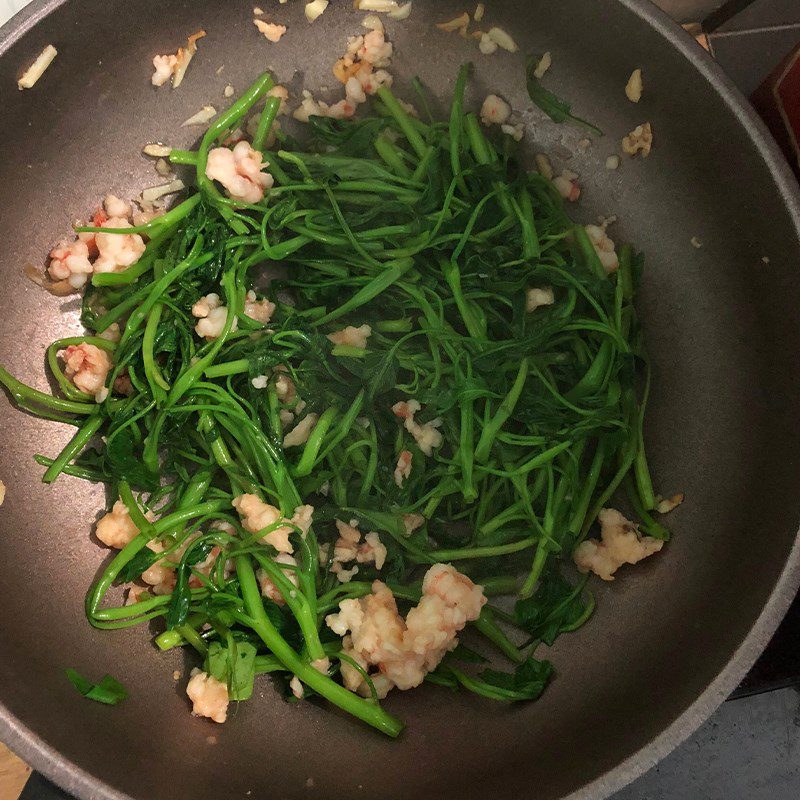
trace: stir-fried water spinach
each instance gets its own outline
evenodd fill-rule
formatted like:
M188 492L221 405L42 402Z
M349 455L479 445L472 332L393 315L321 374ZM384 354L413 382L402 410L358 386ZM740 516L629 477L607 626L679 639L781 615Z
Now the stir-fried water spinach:
M506 701L537 698L553 672L549 662L533 659L532 650L585 623L594 601L570 568L570 555L613 492L627 485L648 534L664 539L668 533L646 513L655 504L642 438L647 366L633 303L643 261L628 245L620 248L618 272L607 276L583 228L570 221L550 181L521 167L510 139L489 140L475 115L463 109L467 67L461 69L449 122L411 118L388 88L379 89L373 116L347 122L312 116L306 144L281 133L273 150L264 149L278 101L267 99L253 145L263 151L276 184L256 206L232 202L204 175L207 156L265 97L273 82L266 74L210 126L196 151L172 151L172 161L196 166L196 193L137 230L150 238L143 258L123 272L95 275L84 297L82 319L91 334L55 341L49 352L60 395L39 393L0 369L0 379L20 407L77 428L69 444L53 459L38 455L46 483L65 475L108 483L111 498L119 496L141 532L110 561L85 599L91 625L112 630L160 618L166 629L155 638L161 649L194 647L211 675L227 682L232 700L250 697L255 674L282 673L384 733L396 736L403 726L376 701L347 691L336 678L340 643L323 622L342 599L367 595L374 577L386 581L401 603L417 600L425 566L446 560L485 587L486 596L508 595L513 602L491 600L471 628L485 638L484 656L460 644L428 678L432 682ZM279 507L288 518L303 501L316 507L311 532L292 536L299 563L297 589L273 563L274 550L244 529L230 502L245 491ZM367 564L350 583L340 583L319 558L319 544L336 540L334 521L354 519L380 534L389 554L380 572ZM59 348L82 342L95 343L114 358L107 386L126 373L133 391L97 402L67 382L56 356ZM303 447L284 450L276 376L287 373L318 423ZM131 605L111 605L106 597L116 584L131 581L169 552L179 552L172 594L144 594ZM413 398L420 402L419 423L440 418L443 444L426 457L392 411L393 403ZM228 310L223 334L207 343L195 335L192 304L207 293L218 292ZM267 291L277 307L267 328L244 315L245 293L279 268ZM365 348L331 344L327 332L368 323L373 330ZM286 601L283 606L262 597L255 574L266 569ZM555 303L526 311L526 290L552 286ZM402 449L414 456L410 476L399 487L392 474ZM493 651L511 662L508 672L474 667ZM407 536L402 515L424 516L424 526ZM118 344L98 337L116 321L123 330ZM219 553L209 575L193 568L212 552ZM322 675L309 662L327 655L334 666ZM156 539L164 545L159 554L145 546Z

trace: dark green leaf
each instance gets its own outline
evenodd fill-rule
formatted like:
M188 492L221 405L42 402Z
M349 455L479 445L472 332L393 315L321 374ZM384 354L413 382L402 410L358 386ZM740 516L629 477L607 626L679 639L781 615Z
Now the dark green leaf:
M542 86L534 73L539 62L539 57L530 54L527 59L526 72L528 94L533 102L555 122L560 123L571 121L587 128L598 135L603 135L602 131L592 124L572 114L570 105Z
M229 648L218 642L212 643L209 647L206 663L206 671L218 680L227 684L230 699L239 701L246 700L252 695L253 690L256 651L256 647L248 642L231 640Z
M72 668L67 668L65 672L69 680L84 697L96 702L109 705L115 705L127 698L128 694L124 686L111 676L107 674L95 685Z
M125 480L133 486L147 490L154 490L158 488L160 480L159 475L149 470L142 460L141 452L136 448L133 436L129 428L125 428L109 438L106 450L106 460L108 468L119 479Z
M550 647L561 632L572 630L589 616L593 607L593 600L583 600L584 580L574 587L562 577L558 569L552 569L544 575L536 592L530 597L516 601L514 612L517 625L528 633L533 641L542 641Z
M554 670L552 664L548 661L529 658L510 673L505 673L489 669L481 671L479 675L480 680L488 685L509 693L509 700L533 700L539 697L546 687L552 677Z

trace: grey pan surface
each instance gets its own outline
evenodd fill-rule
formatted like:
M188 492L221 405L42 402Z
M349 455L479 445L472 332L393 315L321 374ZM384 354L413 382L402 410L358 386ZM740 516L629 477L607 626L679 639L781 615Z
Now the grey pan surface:
M103 493L67 478L44 488L32 452L54 452L70 433L4 407L0 413L0 466L9 491L0 515L0 735L24 758L78 797L102 800L184 798L412 797L603 798L646 769L698 726L740 680L772 633L800 583L800 431L795 421L800 402L800 288L798 284L800 205L788 171L745 102L703 51L653 6L639 0L575 0L489 3L486 18L512 31L522 50L554 53L549 84L608 132L583 155L565 159L583 133L551 124L526 100L520 55L480 58L472 45L431 25L463 11L463 2L417 2L409 21L389 24L401 92L415 73L446 101L459 63L470 57L479 63L469 102L502 91L526 122L526 151L548 150L581 175L585 192L579 215L619 214L618 237L633 240L649 255L641 308L655 369L653 401L646 434L656 480L661 491L684 490L688 500L670 519L676 537L663 554L597 588L598 612L578 634L562 638L550 652L559 676L539 703L513 709L428 687L389 698L388 705L409 724L401 740L393 743L311 703L286 707L268 682L221 727L190 717L182 686L170 673L185 666L180 654L159 655L144 630L93 632L82 618L82 595L106 555L88 535ZM57 334L78 329L75 303L50 298L24 279L22 265L41 262L47 249L108 190L128 196L158 180L138 152L147 140L189 146L195 133L178 125L208 101L220 107L226 82L240 89L267 65L288 82L299 69L307 86L331 85L330 64L360 20L348 2L335 3L313 27L302 19L302 4L261 3L290 29L279 45L267 44L250 23L251 2L141 0L135 3L38 2L0 31L0 263L4 312L0 317L0 363L44 389L43 349ZM154 91L148 83L152 55L170 51L201 25L208 33L181 89ZM131 699L115 709L84 702L62 676L64 666L115 674L129 686ZM657 144L651 157L608 172L603 164L624 133L645 120L653 121ZM17 74L50 41L60 54L34 91L16 91ZM621 88L637 65L645 69L647 93L638 107L626 102Z

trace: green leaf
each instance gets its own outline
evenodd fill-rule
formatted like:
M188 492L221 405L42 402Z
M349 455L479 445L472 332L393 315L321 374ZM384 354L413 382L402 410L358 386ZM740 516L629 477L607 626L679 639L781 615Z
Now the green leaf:
M248 642L231 640L229 648L218 642L212 643L209 647L206 663L206 671L218 680L227 684L230 699L240 701L249 699L253 691L255 669L256 647Z
M575 116L571 112L571 106L565 101L559 98L553 93L542 86L534 73L541 58L530 54L527 59L526 69L527 87L528 93L532 101L555 122L560 123L571 121L587 128L598 135L604 135L601 130L587 121Z
M168 629L173 629L184 624L188 615L191 596L189 582L191 575L191 566L203 561L208 555L214 545L214 541L210 539L198 539L185 553L177 570L176 581L166 615L166 624Z
M514 613L517 625L531 635L531 641L541 641L550 646L561 633L574 630L590 616L594 606L593 598L583 599L583 591L586 581L582 580L576 587L565 580L556 568L543 575L539 588L532 596L520 600L515 604Z
M111 676L107 674L95 685L72 668L67 668L65 672L68 679L83 696L93 701L108 705L115 705L127 698L128 694L124 686Z
M136 449L133 436L129 428L125 428L109 438L106 449L106 459L108 468L115 478L125 480L133 486L143 489L153 491L159 487L159 475L151 471L144 463L140 452Z
M127 563L119 573L116 579L116 583L125 583L136 579L162 557L160 553L156 553L148 548L143 548Z
M528 658L515 669L513 673L505 673L489 669L481 671L479 675L480 680L486 684L507 693L509 700L534 700L540 696L554 674L554 669L550 661Z

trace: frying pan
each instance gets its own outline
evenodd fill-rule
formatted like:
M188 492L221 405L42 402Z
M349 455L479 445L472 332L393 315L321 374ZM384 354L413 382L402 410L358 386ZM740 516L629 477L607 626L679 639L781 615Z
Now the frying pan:
M603 798L645 770L699 726L744 675L777 625L800 583L800 431L795 420L800 401L799 203L787 168L745 102L702 50L653 6L640 0L489 1L486 20L511 32L524 52L552 51L554 66L547 83L606 131L585 153L568 158L583 132L548 122L526 97L520 53L482 57L472 44L433 26L466 10L463 0L416 1L410 19L387 25L397 53L393 65L401 95L415 73L446 103L460 62L478 61L468 103L474 105L491 90L505 95L527 124L525 152L547 151L580 174L584 195L578 215L618 214L618 236L636 242L649 256L640 309L655 370L646 438L659 491L686 491L687 501L669 519L675 538L662 554L621 573L613 584L595 586L598 611L579 633L562 637L549 654L559 674L540 702L512 708L432 687L391 695L388 707L409 724L400 741L390 741L312 702L286 706L267 679L222 727L189 716L183 680L172 682L173 669L189 672L182 653L158 654L145 630L95 632L82 617L83 594L107 554L90 538L89 529L104 501L101 490L66 477L47 489L31 455L59 450L70 432L3 407L0 417L0 466L9 491L0 514L0 736L35 767L81 798L307 798L410 797ZM0 33L0 227L3 312L0 316L0 362L33 385L47 389L42 360L46 342L79 329L76 301L51 298L25 279L23 264L40 264L47 249L108 190L127 197L159 181L139 153L144 142L159 140L187 147L197 133L178 124L209 101L220 107L227 82L240 89L267 66L293 87L331 85L330 65L361 19L346 2L335 3L311 26L302 17L302 4L260 3L290 30L279 44L268 44L251 25L251 1L141 0L136 3L38 1ZM208 32L181 88L153 90L148 81L152 55L169 51L202 26ZM84 701L63 677L67 665L95 674L110 671L128 686L131 698L114 709ZM619 137L647 119L653 124L657 144L648 160L626 160L618 171L605 170L605 156L619 150ZM45 44L53 42L60 55L34 90L19 93L13 82ZM647 92L639 106L626 101L622 87L634 67L644 68Z

